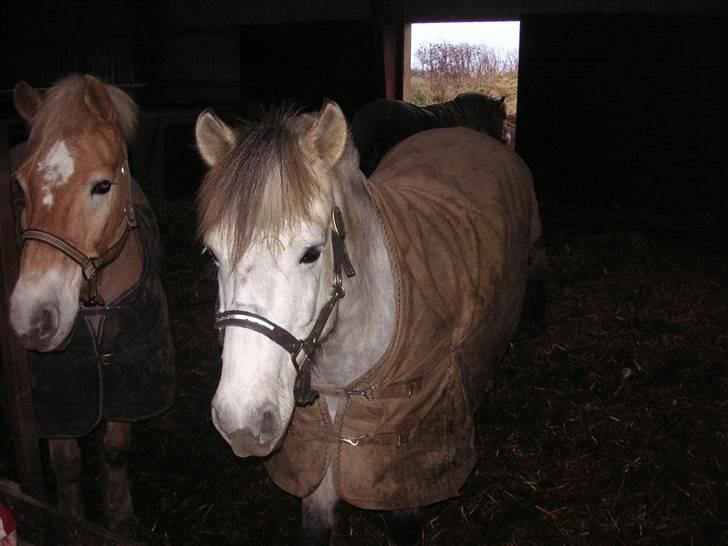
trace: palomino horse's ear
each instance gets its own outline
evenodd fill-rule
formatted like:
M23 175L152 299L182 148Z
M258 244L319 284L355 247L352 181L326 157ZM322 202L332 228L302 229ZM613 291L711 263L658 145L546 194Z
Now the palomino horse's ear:
M208 109L204 111L198 116L195 128L195 133L197 148L202 158L208 166L212 167L230 151L237 145L237 137L235 131Z
M85 81L84 92L84 102L91 113L112 125L116 122L116 113L112 99L106 87L101 81L90 75L83 76Z
M339 106L333 101L325 100L317 120L309 131L307 138L310 149L316 157L320 159L325 166L331 167L337 163L343 154L347 141L347 126L345 117Z
M43 98L42 94L24 81L20 81L15 86L13 90L13 98L15 107L20 116L26 121L30 121L42 102Z

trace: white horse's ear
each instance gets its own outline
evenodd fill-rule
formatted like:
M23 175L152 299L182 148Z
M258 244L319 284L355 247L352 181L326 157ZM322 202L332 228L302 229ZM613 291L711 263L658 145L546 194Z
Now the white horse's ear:
M235 131L221 120L210 110L205 110L198 117L196 124L195 131L196 143L198 151L207 165L211 167L214 165L231 150L237 145L237 137Z
M337 103L326 99L317 119L307 136L308 143L311 151L326 167L331 167L337 163L343 154L347 143L347 125L345 117Z
M43 99L42 94L24 81L20 81L14 86L13 93L13 98L15 107L20 116L26 121L29 121L37 111L41 104Z

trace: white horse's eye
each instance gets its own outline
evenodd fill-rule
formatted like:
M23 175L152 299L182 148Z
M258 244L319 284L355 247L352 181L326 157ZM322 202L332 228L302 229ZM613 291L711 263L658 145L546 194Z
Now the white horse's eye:
M202 254L210 256L215 265L219 267L219 261L217 257L212 250L211 250L207 247L203 247Z
M300 259L300 263L305 264L309 264L317 261L321 254L321 247L312 247L308 249Z

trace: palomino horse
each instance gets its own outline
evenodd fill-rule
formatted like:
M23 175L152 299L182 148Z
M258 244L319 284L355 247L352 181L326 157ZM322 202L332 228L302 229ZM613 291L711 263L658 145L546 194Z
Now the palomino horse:
M56 476L59 507L69 515L85 516L81 493L81 455L76 438L91 432L101 420L107 421L103 441L103 501L108 526L128 533L136 523L129 489L126 459L130 444L130 422L160 414L172 404L174 393L174 355L168 321L166 298L159 279L159 234L152 210L129 171L126 142L132 135L136 121L136 106L127 94L90 76L68 76L43 95L22 81L14 89L15 108L31 127L25 157L14 172L25 196L20 222L23 244L19 278L10 299L11 324L30 355L34 407L40 436L49 438L50 460Z
M197 148L210 168L198 197L201 238L218 265L219 305L216 323L224 335L221 378L212 403L212 421L238 456L266 456L265 464L277 486L303 499L304 542L328 541L335 526L334 508L339 499L362 508L394 511L401 542L418 534L413 509L457 495L475 463L473 414L490 384L493 369L506 348L519 318L528 275L544 263L536 244L542 231L530 173L518 156L491 137L465 128L437 129L416 134L392 149L369 180L363 175L341 109L329 101L318 114L279 114L263 122L232 129L210 112L201 113L196 126Z
M360 155L360 169L369 177L386 153L398 143L414 134L428 129L460 126L470 128L490 135L500 141L505 142L505 129L506 111L503 97L497 99L483 94L469 92L458 95L454 100L423 107L397 100L381 99L374 100L357 111L352 120L351 129L355 145Z

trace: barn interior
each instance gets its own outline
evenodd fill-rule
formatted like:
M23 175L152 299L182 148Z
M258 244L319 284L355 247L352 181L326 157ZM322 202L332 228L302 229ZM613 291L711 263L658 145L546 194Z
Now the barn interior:
M506 355L495 386L477 415L479 462L461 497L426 508L422 544L585 544L722 543L728 541L728 520L724 490L728 463L728 110L728 6L720 0L555 0L350 0L235 2L230 0L9 2L3 7L5 25L0 37L0 118L9 148L25 139L27 130L13 108L11 87L20 79L42 89L68 73L91 73L128 91L141 107L140 129L131 149L132 171L156 209L164 244L163 271L177 351L178 394L175 408L162 418L136 425L132 458L133 493L141 524L134 538L149 545L294 543L299 529L300 503L276 488L258 460L238 460L210 424L209 406L221 368L212 321L217 284L194 233L194 197L205 171L194 149L193 125L199 112L210 107L225 120L250 119L284 100L316 110L326 98L338 101L348 118L375 97L400 98L407 78L408 25L421 22L520 20L517 151L532 171L542 214L550 268L545 326L522 331ZM386 544L386 525L378 514L345 508L351 544ZM0 476L22 483L24 463L9 416L7 395L0 439ZM92 454L85 466L92 517L100 521L96 465ZM54 496L43 442L39 443L47 498Z

